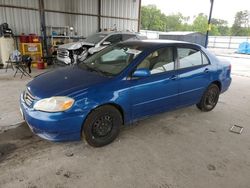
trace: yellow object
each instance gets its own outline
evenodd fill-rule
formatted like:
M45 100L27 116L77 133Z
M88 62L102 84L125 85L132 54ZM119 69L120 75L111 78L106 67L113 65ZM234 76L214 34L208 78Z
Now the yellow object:
M72 104L73 106L74 101L72 100L67 100L69 101L65 101L62 105L61 108L63 109L61 110L66 110L70 108L71 108Z
M37 63L32 63L32 65L30 65L34 68L37 68ZM45 61L44 63L45 69L47 67L47 63Z
M208 24L208 31L211 31L211 24Z
M32 67L37 67L37 63L41 61L42 61L42 47L41 43L21 43L20 46L20 50L22 55L29 55L32 59Z

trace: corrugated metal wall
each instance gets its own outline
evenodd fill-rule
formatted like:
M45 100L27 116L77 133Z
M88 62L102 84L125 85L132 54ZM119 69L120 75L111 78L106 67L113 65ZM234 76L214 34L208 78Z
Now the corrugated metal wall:
M69 26L75 28L75 30L79 36L87 36L98 31L97 15L98 13L98 0L70 0L72 1L66 0L44 0L45 7L46 13L45 12L46 25L57 26Z
M0 0L0 5L13 6L20 6L30 8L35 10L24 9L5 7L0 7L0 23L8 22L9 26L13 30L14 34L27 33L33 33L40 34L40 23L39 12L34 9L38 9L38 1L36 0Z
M101 8L101 16L102 14L101 21L101 27L102 29L107 28L112 28L116 26L117 30L124 30L137 31L138 27L138 16L139 4L139 0L101 0L102 7ZM108 17L113 17L111 18Z
M38 1L36 0L0 0L0 5L7 5L18 6L30 8L37 8L38 10Z
M126 31L126 30L133 31L137 31L138 25L138 21L130 20L121 19L111 18L101 18L101 28L103 29L108 28L112 28L116 27L118 31L119 30Z
M74 28L77 33L78 36L85 36L85 37L93 33L97 32L97 17L91 16L76 15L59 13L51 12L47 12L45 13L46 25L49 26L60 26L58 27L65 26L69 26ZM49 32L48 35L50 35Z
M101 8L101 14L104 16L108 16L125 18L138 19L138 18L139 0L101 0L102 7Z
M40 35L40 26L39 15L38 11L33 10L29 10L13 8L6 8L0 7L0 23L8 22L9 26L13 31L15 35L19 35L21 33L27 33L25 34L31 33L35 33Z
M61 11L77 13L83 14L85 13L97 15L98 11L98 0L44 0L44 3L45 9L50 10Z
M73 26L80 36L87 36L98 31L98 0L44 0L46 26ZM0 0L0 23L7 22L17 36L22 33L35 33L40 35L40 21L38 0ZM101 0L101 16L100 23L101 29L107 29L114 28L114 24L118 30L124 30L137 31L138 23L139 0Z

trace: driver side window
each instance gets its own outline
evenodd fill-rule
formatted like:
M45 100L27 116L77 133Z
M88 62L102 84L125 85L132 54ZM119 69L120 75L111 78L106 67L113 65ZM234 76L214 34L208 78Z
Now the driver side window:
M149 70L151 74L156 74L164 72L171 71L175 69L174 62L174 57L173 48L171 47L165 47L167 48L162 48L155 51L149 54L137 67L137 69L142 68L150 69Z

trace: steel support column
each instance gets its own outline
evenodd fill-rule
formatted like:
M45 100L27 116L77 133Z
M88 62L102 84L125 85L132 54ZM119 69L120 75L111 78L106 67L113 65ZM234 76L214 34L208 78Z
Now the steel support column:
M209 16L208 23L208 24L206 35L205 46L207 49L208 42L208 38L209 32L211 29L211 20L213 8L214 0L210 0L211 3Z
M98 0L98 30L100 33L101 29L101 0Z
M140 32L141 18L141 0L139 0L139 4L138 17L138 26L137 31Z
M43 54L45 50L45 52L47 57L48 53L47 40L46 28L45 15L44 4L44 0L39 0L39 8L40 22L41 34L42 38Z

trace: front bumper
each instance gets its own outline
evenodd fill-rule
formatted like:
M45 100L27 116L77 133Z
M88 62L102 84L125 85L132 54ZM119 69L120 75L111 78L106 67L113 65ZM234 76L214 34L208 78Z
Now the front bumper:
M27 106L23 99L22 95L21 94L20 101L20 109L24 119L27 123L33 133L44 139L52 141L71 141L80 140L81 138L81 131L83 123L86 117L86 114L81 111L68 113L69 112L61 112L51 113L39 111L33 109Z
M67 65L70 65L72 63L72 59L71 61L70 57L66 56L68 57L61 57L58 55L57 54L57 59L58 61L63 63Z

